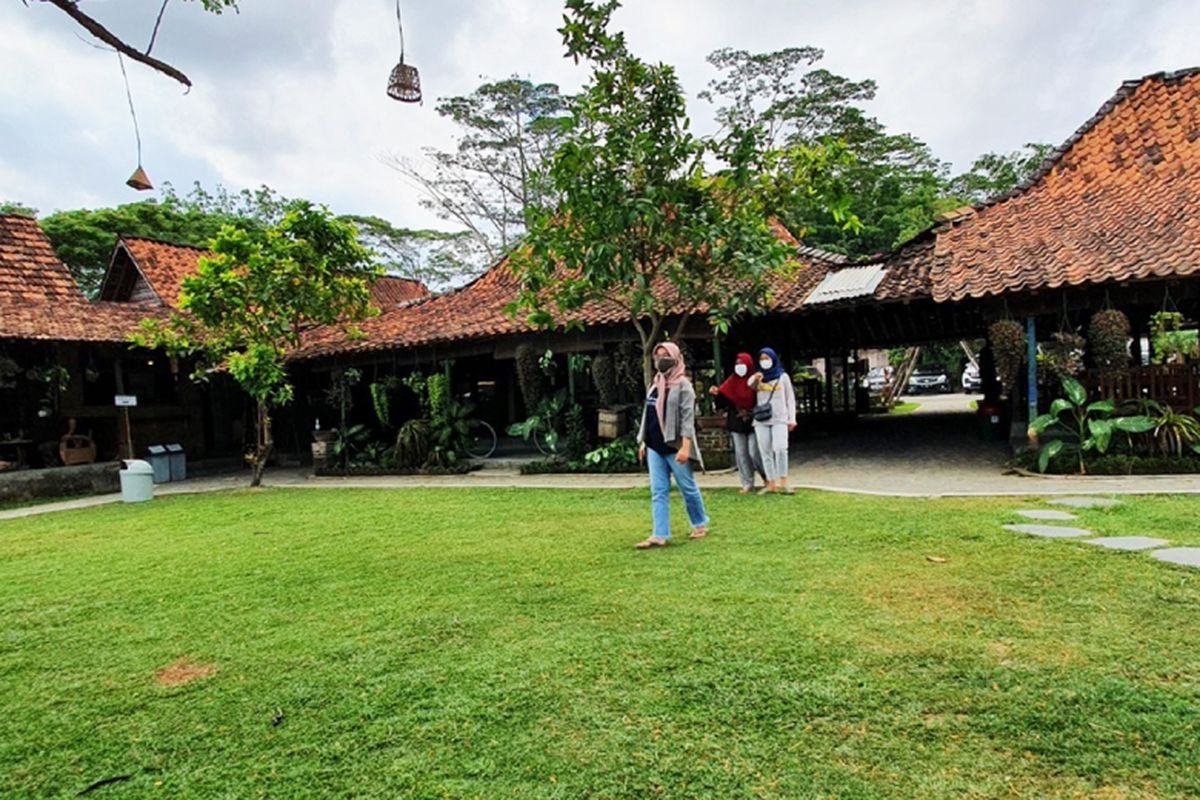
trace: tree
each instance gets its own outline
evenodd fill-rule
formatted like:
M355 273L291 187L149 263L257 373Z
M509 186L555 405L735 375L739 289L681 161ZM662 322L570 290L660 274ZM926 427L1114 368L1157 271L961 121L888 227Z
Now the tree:
M165 348L171 356L197 356L196 378L202 379L212 370L225 369L256 402L256 446L247 458L253 470L251 486L258 486L273 448L270 409L290 402L294 393L284 364L287 353L298 345L301 332L310 326L358 322L376 312L370 305L369 283L379 275L353 226L335 218L328 210L297 201L276 225L259 232L226 225L211 244L214 257L201 259L196 274L184 278L179 312L164 320L146 320L133 340L142 347Z
M805 243L856 256L886 251L928 227L936 215L955 204L944 198L947 166L933 155L926 144L908 134L891 134L860 106L876 97L876 83L870 80L855 81L815 66L824 56L823 50L813 47L795 47L767 53L754 53L726 48L711 53L707 61L722 72L700 96L718 105L716 117L726 129L759 127L766 147L806 145L840 141L854 158L836 165L830 179L838 181L851 200L849 208L862 224L850 230L824 206L824 198L800 194L780 216L792 229L805 231Z
M836 147L799 146L780 151L761 147L761 129L737 127L718 138L700 139L690 133L684 95L672 66L647 63L628 52L623 34L607 31L617 1L569 0L562 33L568 56L592 62L592 78L574 105L574 123L551 162L549 177L556 205L530 210L526 243L513 257L513 268L521 281L520 297L509 309L538 325L577 324L576 312L589 303L617 303L627 315L641 342L645 380L650 380L650 357L669 319L675 318L674 338L678 338L695 309L704 309L714 327L723 331L736 316L762 308L772 274L782 269L791 254L772 229L771 216L783 201L807 193L830 198L830 214L840 214L840 201L820 179L840 157Z
M950 191L965 203L981 203L1016 188L1036 173L1055 148L1051 145L1043 143L1027 143L1021 149L1007 154L987 153L976 159L968 171L954 178L950 186Z
M469 234L465 232L449 232L427 229L400 228L377 216L346 215L340 218L355 225L359 232L360 242L371 252L386 273L421 281L432 288L442 288L452 285L476 269L470 260Z
M148 45L144 51L137 49L110 31L101 23L85 13L80 9L78 0L38 0L54 6L62 11L93 37L122 55L150 67L190 88L192 84L189 78L177 68L150 55L163 17L168 0L164 1L158 13ZM199 0L204 9L215 14L219 14L226 9L238 10L237 0ZM30 0L21 0L27 5Z
M469 251L466 258L479 266L496 262L519 240L524 231L526 209L554 203L554 188L545 178L545 168L565 134L571 118L567 113L569 98L561 95L556 84L537 84L516 77L482 84L469 95L439 99L436 112L455 123L461 131L457 147L452 151L426 150L424 163L390 155L384 161L414 183L423 194L422 204L445 220L461 227L468 235L456 245Z

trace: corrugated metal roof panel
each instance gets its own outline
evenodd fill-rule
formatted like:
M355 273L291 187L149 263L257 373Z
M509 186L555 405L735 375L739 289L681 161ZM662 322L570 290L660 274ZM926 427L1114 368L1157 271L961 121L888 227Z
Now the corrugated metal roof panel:
M881 264L865 265L834 270L827 274L809 296L805 304L818 304L873 295L884 277L885 267Z

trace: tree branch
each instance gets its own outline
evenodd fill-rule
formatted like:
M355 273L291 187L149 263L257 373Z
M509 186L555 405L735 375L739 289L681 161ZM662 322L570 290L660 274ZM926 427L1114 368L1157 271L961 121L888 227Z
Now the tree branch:
M60 9L98 40L108 45L132 60L139 62L174 79L189 88L192 86L190 79L178 69L134 48L123 41L93 18L82 12L72 0L40 0Z

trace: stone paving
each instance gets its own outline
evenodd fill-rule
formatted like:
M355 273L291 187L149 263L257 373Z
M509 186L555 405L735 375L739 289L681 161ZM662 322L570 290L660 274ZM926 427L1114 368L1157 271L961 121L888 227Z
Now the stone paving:
M1031 509L1016 511L1017 515L1030 519L1046 521L1067 521L1079 519L1076 515L1066 512L1042 509Z
M1150 551L1151 557L1161 561L1187 567L1200 568L1200 547L1166 547L1171 543L1165 539L1143 536L1117 536L1086 538L1095 536L1090 530L1071 526L1032 524L1004 524L1003 528L1013 532L1046 538L1075 539L1087 544L1111 550L1131 552ZM1093 497L1066 497L1046 501L1050 504L1075 508L1110 508L1120 505L1120 501L1111 498ZM1015 512L1017 516L1047 521L1068 521L1077 520L1078 516L1067 512L1036 509L1022 509Z
M1128 536L1124 537L1106 537L1084 540L1084 543L1115 550L1128 551L1136 551L1159 548L1169 544L1167 540L1149 537L1137 536Z
M1002 526L1008 530L1019 533L1046 538L1073 538L1089 536L1093 533L1086 529L1062 526L1031 524L1011 524Z

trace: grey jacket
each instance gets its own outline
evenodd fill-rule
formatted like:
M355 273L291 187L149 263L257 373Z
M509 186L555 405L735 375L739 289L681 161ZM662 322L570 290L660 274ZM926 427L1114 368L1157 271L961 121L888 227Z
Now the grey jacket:
M690 459L697 462L703 470L703 462L696 433L695 418L696 395L690 380L685 377L668 391L664 415L663 438L671 447L681 448L683 436L691 439ZM639 444L645 444L646 405L643 405L637 439ZM653 387L645 395L648 400Z

